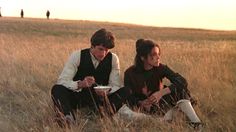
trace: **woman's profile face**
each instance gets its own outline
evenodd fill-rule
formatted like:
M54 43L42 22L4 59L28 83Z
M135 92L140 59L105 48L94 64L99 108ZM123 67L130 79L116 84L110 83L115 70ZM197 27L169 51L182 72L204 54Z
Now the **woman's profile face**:
M148 55L146 59L144 60L144 64L147 64L153 66L159 66L160 62L160 52L159 48L155 46Z

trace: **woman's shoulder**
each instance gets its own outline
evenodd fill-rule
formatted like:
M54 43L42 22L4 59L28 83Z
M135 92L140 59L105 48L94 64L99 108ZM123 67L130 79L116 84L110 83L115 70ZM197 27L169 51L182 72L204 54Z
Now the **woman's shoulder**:
M160 63L159 66L155 67L156 70L162 70L168 66L162 63Z
M135 70L135 65L133 65L129 67L125 70L125 73L133 73Z
M168 65L164 64L160 63L159 66L154 68L154 72L157 72L158 74L162 75L166 72L167 66Z

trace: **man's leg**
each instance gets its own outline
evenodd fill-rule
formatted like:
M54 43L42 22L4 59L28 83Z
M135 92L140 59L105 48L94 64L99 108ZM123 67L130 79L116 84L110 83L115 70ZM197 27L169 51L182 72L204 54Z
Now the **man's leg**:
M73 120L75 120L75 116L73 110L74 110L79 107L80 107L82 101L82 97L80 100L81 94L82 93L73 92L75 91L70 90L67 88L61 85L54 85L51 91L52 100L53 100L56 112L58 115L56 116L64 117L68 116L72 117Z

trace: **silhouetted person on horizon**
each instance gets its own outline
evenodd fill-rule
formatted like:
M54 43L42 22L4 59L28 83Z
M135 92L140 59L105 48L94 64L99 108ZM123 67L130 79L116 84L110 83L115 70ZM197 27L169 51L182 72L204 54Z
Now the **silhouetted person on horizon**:
M21 13L20 14L22 19L24 16L24 12L22 8L21 10Z
M50 13L48 9L46 13L47 19L49 19Z

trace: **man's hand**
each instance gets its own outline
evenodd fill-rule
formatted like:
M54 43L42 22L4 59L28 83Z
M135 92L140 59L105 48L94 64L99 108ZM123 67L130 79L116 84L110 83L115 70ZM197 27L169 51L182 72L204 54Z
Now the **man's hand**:
M92 76L88 76L86 77L85 77L83 81L78 82L78 89L84 88L88 88L92 86L95 82L95 78Z
M101 97L105 97L108 93L108 91L99 90L95 90L96 94Z

